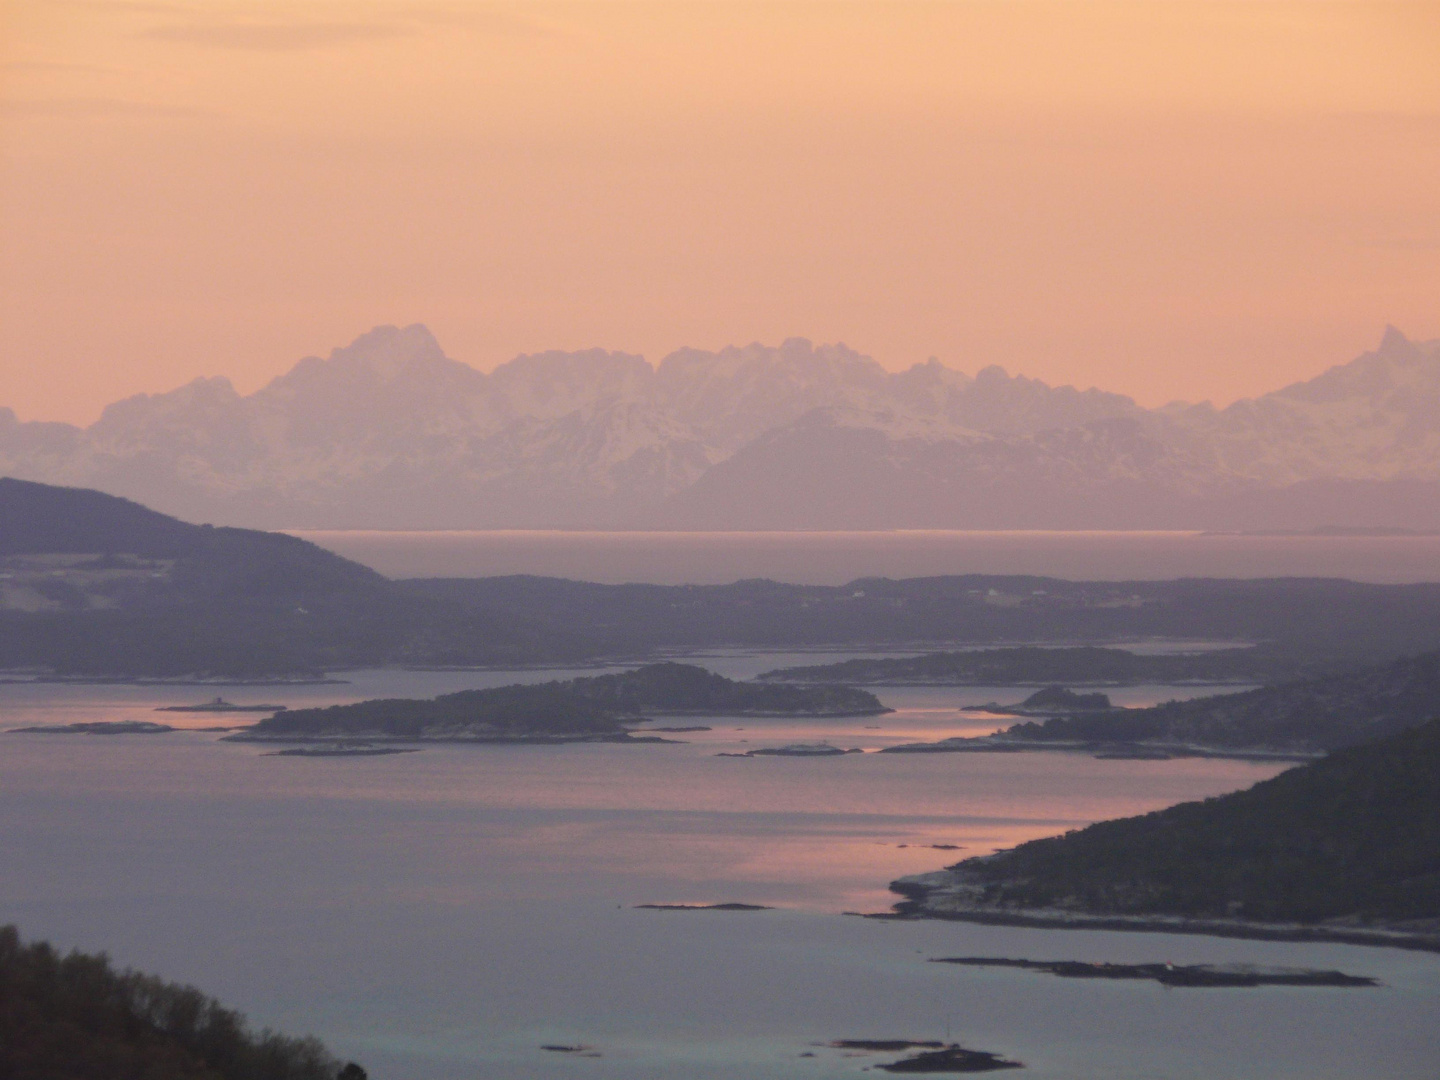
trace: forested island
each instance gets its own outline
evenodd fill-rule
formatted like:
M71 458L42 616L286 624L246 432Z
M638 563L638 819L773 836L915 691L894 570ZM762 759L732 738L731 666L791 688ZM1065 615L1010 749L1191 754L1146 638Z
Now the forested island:
M1404 731L1440 715L1440 653L1429 653L1362 670L1231 694L1223 694L1133 709L1071 708L1061 714L1015 724L995 735L888 747L886 753L1004 751L1048 749L1091 750L1146 749L1174 754L1213 752L1251 752L1314 756Z
M116 971L103 954L61 953L42 942L23 943L14 925L0 927L0 1076L8 1080L268 1080L366 1080L366 1071L354 1063L341 1064L314 1038L292 1038L270 1031L254 1032L241 1015L195 989L132 971Z
M890 887L907 898L896 906L897 914L1028 925L1123 928L1401 945L1440 951L1440 718L1409 730L1339 751L1237 793L1130 818L1103 822L1058 837L1036 840L997 854L968 859L947 870L897 880Z
M382 699L325 708L286 710L228 738L237 741L287 741L337 739L509 742L638 741L633 728L650 717L688 715L843 717L876 715L890 711L868 692L851 688L760 685L731 680L694 665L665 662L622 673L458 692L431 699Z

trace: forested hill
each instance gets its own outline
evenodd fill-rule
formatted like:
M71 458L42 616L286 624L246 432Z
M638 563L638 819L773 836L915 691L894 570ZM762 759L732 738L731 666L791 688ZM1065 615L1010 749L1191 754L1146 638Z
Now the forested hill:
M583 644L562 629L547 629L511 612L496 616L441 598L414 595L373 571L302 540L283 534L188 524L103 493L0 479L0 667L70 675L132 677L210 676L233 677L308 675L329 668L391 663L520 663L575 659L587 653Z
M1130 818L1104 822L1058 837L1033 841L997 855L969 859L948 870L895 883L896 890L911 896L911 911L962 916L1043 910L1091 915L1162 915L1360 925L1376 922L1430 933L1440 947L1440 719L1411 730L1338 752L1237 793Z
M1263 748L1275 750L1329 751L1396 734L1440 716L1440 653L1430 653L1370 669L1238 693L1167 702L1151 708L1062 717L1016 724L1004 733L1005 738L1039 742L1159 742L1221 748Z
M382 590L389 583L382 575L306 541L281 533L190 524L148 509L136 503L95 491L50 486L0 477L0 557L32 555L113 557L125 554L158 566L166 576L143 581L146 596L158 599L282 596L299 600L343 592ZM62 572L73 560L55 559L53 568ZM117 589L118 598L137 598L134 588L128 593Z
M367 1073L356 1064L341 1065L318 1041L250 1031L242 1016L194 989L130 971L116 972L103 955L60 954L44 943L22 944L14 925L0 927L0 1076L8 1080L310 1080L365 1080Z

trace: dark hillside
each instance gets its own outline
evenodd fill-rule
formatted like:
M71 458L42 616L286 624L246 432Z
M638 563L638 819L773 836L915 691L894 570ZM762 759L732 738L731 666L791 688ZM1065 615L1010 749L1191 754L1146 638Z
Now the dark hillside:
M193 989L131 971L115 972L104 955L60 954L44 943L22 944L14 926L0 927L0 1076L7 1080L364 1080L365 1072L354 1064L343 1066L315 1039L294 1039L266 1031L257 1034L247 1027L244 1017Z
M41 485L0 479L0 667L80 676L231 677L312 674L323 669L387 663L523 663L576 658L584 652L564 631L544 629L520 615L495 616L448 600L413 595L372 570L284 533L190 525L102 493Z
M1418 930L1440 928L1440 719L1372 743L1343 750L1238 793L1177 806L1143 816L1104 822L1055 838L1034 841L997 855L966 860L944 874L896 883L897 890L911 894L922 912L959 914L1052 908L1086 914L1211 916L1276 921L1412 924Z
M130 552L149 558L173 558L193 551L197 544L199 527L156 512L134 502L88 489L57 487L0 476L0 556L41 552L86 553Z

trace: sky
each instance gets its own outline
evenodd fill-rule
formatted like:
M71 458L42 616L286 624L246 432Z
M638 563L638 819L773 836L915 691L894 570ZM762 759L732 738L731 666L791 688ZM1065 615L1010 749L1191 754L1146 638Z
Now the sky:
M0 0L0 402L24 418L90 423L109 401L221 373L249 393L309 354L323 354L379 323L427 323L452 357L487 370L521 352L603 346L660 358L672 349L804 338L845 342L896 370L932 356L969 373L992 363L1056 384L1101 385L1154 406L1173 399L1229 401L1311 376L1376 344L1387 322L1420 339L1440 336L1440 3L1141 2L732 3L721 0L486 4L439 0Z

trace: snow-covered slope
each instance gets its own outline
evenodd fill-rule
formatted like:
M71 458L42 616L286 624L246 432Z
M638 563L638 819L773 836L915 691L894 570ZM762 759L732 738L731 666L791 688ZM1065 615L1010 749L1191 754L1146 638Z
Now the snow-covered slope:
M653 367L639 356L598 350L522 355L487 375L449 358L424 326L376 328L325 358L309 357L253 395L240 396L224 378L199 379L174 391L117 402L90 429L18 421L0 409L0 473L49 482L96 486L192 518L265 526L410 527L600 526L747 527L1019 526L1056 527L1414 524L1413 503L1440 482L1440 342L1413 343L1391 328L1378 349L1307 382L1220 410L1204 405L1147 410L1118 394L1051 386L991 366L970 377L932 360L895 374L848 347L790 339L780 345L677 351ZM1407 520L1368 520L1393 503ZM1349 493L1338 503L1327 484Z

